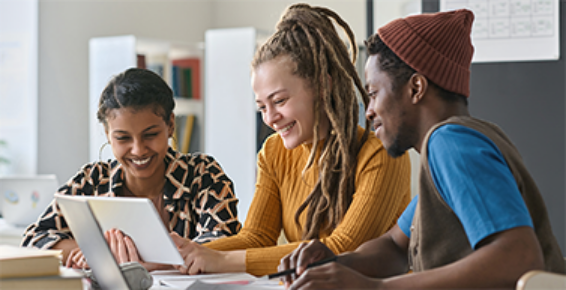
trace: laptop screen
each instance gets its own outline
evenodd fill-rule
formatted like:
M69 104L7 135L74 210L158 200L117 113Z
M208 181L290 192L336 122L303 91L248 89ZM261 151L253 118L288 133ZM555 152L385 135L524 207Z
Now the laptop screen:
M57 179L55 175L38 175L34 176L20 176L0 177L0 210L6 222L14 226L25 227L35 222L44 211L53 199L54 195L58 187Z

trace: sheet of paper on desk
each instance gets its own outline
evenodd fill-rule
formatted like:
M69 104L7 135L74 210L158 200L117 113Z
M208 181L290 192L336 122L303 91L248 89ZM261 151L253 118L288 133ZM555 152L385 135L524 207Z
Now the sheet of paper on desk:
M260 285L250 284L246 285L230 284L217 284L201 282L200 280L196 280L190 287L186 288L186 290L242 290L250 289L255 290L261 290L280 289L284 289L283 286L278 285Z
M259 289L283 289L285 288L276 281L261 280L254 276L246 273L232 273L212 274L190 275L185 275L181 274L177 271L155 271L151 273L155 280L159 281L160 285L168 286L177 289ZM201 288L199 287L210 287L223 287L221 288ZM192 286L196 284L202 286Z

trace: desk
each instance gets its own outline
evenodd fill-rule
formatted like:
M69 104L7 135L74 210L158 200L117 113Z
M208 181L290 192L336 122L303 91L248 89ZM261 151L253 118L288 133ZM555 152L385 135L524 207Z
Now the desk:
M13 225L8 224L3 218L0 218L0 244L11 245L19 246L21 242L23 237L23 233L26 229L22 227L17 227Z

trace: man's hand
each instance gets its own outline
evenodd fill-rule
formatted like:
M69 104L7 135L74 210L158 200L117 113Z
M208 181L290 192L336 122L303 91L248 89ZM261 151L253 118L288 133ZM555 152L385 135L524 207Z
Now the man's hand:
M292 275L288 275L281 278L287 287L299 276L305 272L307 265L320 260L334 256L334 253L325 245L318 240L312 240L311 242L299 244L301 245L291 253L282 258L278 267L278 271L284 271L292 268L296 268L296 273Z
M336 262L310 268L303 272L290 286L285 288L292 290L325 289L379 289L381 285L381 280L377 279L373 279L363 275L337 262Z

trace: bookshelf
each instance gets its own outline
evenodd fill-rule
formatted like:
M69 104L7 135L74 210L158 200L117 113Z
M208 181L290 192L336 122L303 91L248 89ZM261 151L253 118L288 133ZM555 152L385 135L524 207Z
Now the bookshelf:
M182 43L136 37L135 35L116 36L90 38L89 43L89 123L89 157L90 161L113 159L111 148L106 148L100 153L100 148L106 141L103 125L98 122L96 116L100 94L110 79L115 75L131 67L144 67L159 73L173 89L175 94L176 104L174 112L177 117L176 141L181 142L183 137L185 121L188 116L194 116L194 127L193 125L189 152L203 151L204 145L204 140L202 127L204 123L204 89L203 77L204 43ZM177 69L179 62L186 59L198 60L199 66L188 69ZM191 84L179 84L185 81L180 75L184 75L187 70L191 76L195 77Z

